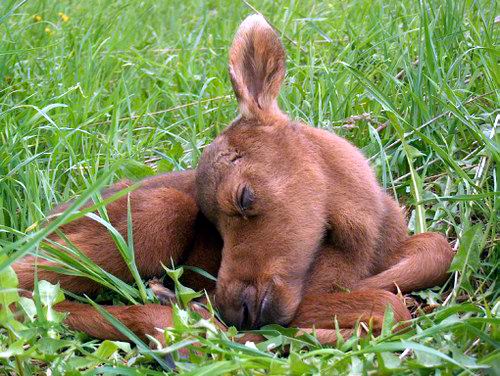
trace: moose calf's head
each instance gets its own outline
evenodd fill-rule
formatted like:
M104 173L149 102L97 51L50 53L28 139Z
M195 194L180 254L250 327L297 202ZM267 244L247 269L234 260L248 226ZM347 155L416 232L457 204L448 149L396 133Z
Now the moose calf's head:
M203 213L217 226L224 243L216 293L216 302L226 322L241 328L253 328L269 323L287 324L292 318L301 299L304 282L326 227L325 198L325 181L316 146L305 136L302 125L293 122L278 108L277 98L285 73L285 53L277 34L261 15L251 15L241 24L230 50L229 70L233 87L239 103L240 116L204 150L197 169L197 199Z

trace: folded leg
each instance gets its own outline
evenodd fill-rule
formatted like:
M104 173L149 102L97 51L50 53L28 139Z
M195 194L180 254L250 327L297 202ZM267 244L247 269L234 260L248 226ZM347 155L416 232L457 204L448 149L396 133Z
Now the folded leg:
M172 313L172 309L171 305L149 304L144 305L120 306L101 306L108 312L144 341L148 341L148 335L154 337L164 344L164 337L160 330L169 327L173 327ZM123 334L110 323L91 305L68 301L56 304L55 309L60 312L64 312L69 313L64 322L73 330L83 332L93 337L103 339L129 341L129 338ZM198 304L192 302L190 309L196 312L206 319L210 319L212 314ZM216 322L219 327L225 331L226 327L220 323Z
M368 289L350 292L334 293L327 293L310 296L305 297L301 303L295 317L290 326L302 328L318 328L324 342L336 341L336 336L335 331L327 331L335 328L335 320L339 328L343 330L342 334L351 335L355 326L359 322L370 324L375 332L381 330L385 313L389 305L393 309L395 322L405 321L411 319L410 313L402 301L395 295L387 291L374 289ZM309 332L312 329L301 329Z
M172 308L169 306L164 306L156 304L150 304L146 305L120 306L102 306L107 311L143 340L147 341L147 335L160 339L162 339L161 333L157 329L162 329L166 327L172 326ZM64 302L56 305L56 310L69 313L65 322L72 330L84 332L93 337L103 339L129 341L129 338L123 334L105 319L100 314L93 306L74 302Z
M196 220L198 216L198 208L193 198L187 194L172 188L158 187L154 188L141 188L131 193L131 206L135 255L137 266L142 277L149 278L163 273L161 263L170 264L170 260L177 262L194 241ZM104 226L86 216L61 227L62 231L69 240L95 263L112 274L128 282L132 282L132 277L109 232ZM53 283L60 282L63 288L76 293L93 293L100 289L98 285L90 280L77 276L63 275L38 267L38 280L44 279ZM127 197L124 196L108 205L107 210L111 223L126 240L127 236ZM13 264L19 278L21 288L29 290L33 287L35 259L32 255ZM54 263L38 258L38 265L56 266ZM56 236L51 236L52 240L64 244L62 240Z
M436 233L429 232L415 235L410 237L402 243L401 247L392 254L388 255L386 259L382 260L385 264L383 266L385 270L375 275L362 280L357 283L354 289L382 289L394 292L398 289L404 293L416 290L435 286L444 283L448 276L447 272L454 255L451 247L443 235Z

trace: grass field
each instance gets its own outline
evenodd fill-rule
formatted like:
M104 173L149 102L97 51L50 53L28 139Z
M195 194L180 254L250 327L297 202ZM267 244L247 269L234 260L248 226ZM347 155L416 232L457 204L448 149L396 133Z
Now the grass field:
M201 0L86 1L4 0L0 6L0 374L76 374L80 373L155 374L168 370L164 360L168 352L176 363L176 371L201 375L224 374L344 374L498 374L500 367L498 262L498 104L498 7L496 1L440 0L259 1ZM407 298L416 316L409 331L391 335L389 314L382 336L355 337L332 346L320 346L311 336L293 339L293 330L270 326L267 343L245 346L230 342L224 333L211 333L210 325L179 309L175 328L167 331L169 348L151 352L146 345L94 340L65 328L51 307L62 298L60 288L40 281L33 300L18 297L16 277L9 264L28 253L52 251L40 241L74 215L69 210L46 227L41 224L53 206L77 196L72 211L104 186L123 177L138 178L161 172L195 167L201 151L235 116L237 110L227 73L227 51L236 27L254 8L266 16L282 36L288 55L288 73L279 103L293 117L340 134L361 148L371 161L383 185L407 208L410 232L439 231L447 235L457 253L451 268L452 272L446 286L418 292ZM96 301L140 302L143 283L128 286L118 279ZM84 274L92 272L92 265L67 261L66 267ZM192 350L194 340L203 344L188 357L180 357L177 349L185 347ZM22 314L14 316L7 307L16 302ZM125 257L130 257L130 248L122 244Z

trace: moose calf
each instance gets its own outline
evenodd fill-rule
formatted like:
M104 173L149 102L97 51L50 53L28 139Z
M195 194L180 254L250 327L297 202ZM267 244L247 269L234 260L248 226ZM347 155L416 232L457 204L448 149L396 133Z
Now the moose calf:
M334 316L347 336L358 321L371 321L376 329L380 327L386 306L391 304L397 321L410 319L409 311L394 293L398 287L403 293L436 285L445 281L453 253L446 239L438 233L426 233L410 236L401 210L396 203L379 185L368 163L359 150L344 139L324 130L314 128L291 119L278 108L277 98L285 73L285 52L277 34L261 15L251 15L240 25L229 53L229 73L241 114L204 150L196 170L168 174L146 179L130 194L137 265L143 279L162 275L162 263L176 262L196 266L217 275L216 285L198 275L189 275L185 283L197 289L215 290L214 301L226 323L245 329L275 323L305 328L316 327L323 343L335 341ZM85 217L61 227L68 239L104 269L126 281L133 281L107 230L97 222ZM155 329L171 325L171 307L151 304L125 307L113 306L105 308L139 335L158 335ZM66 322L71 327L99 338L126 339L90 306L74 302L64 302L56 307L69 313ZM40 267L37 278L61 283L63 288L76 293L96 293L100 288L95 282L75 276L58 274ZM110 221L123 235L127 235L127 198L123 197L107 206ZM28 257L14 265L23 289L32 289L34 280L34 257ZM131 183L124 181L109 189L104 195L123 189ZM38 260L38 265L53 265L50 261ZM64 244L56 235L51 237Z

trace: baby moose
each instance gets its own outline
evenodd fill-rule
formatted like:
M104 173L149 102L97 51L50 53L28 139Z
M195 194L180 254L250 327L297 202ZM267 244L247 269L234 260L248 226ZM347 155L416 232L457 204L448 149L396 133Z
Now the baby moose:
M446 239L438 233L425 233L409 236L402 211L393 199L382 190L362 153L346 140L327 131L311 127L291 119L279 109L277 99L285 74L285 52L277 34L261 15L250 15L239 27L229 53L229 73L240 111L234 122L204 150L196 170L167 174L146 179L130 194L136 262L143 279L162 275L162 264L176 263L196 266L218 276L216 284L195 274L187 275L184 284L214 293L214 302L225 322L242 329L258 328L266 324L275 323L308 329L316 328L320 340L325 343L336 341L335 318L344 335L349 336L358 321L371 321L374 329L379 331L387 305L391 305L397 322L411 318L407 309L394 293L398 289L404 293L440 284L446 280L453 253ZM84 217L61 227L67 238L103 269L130 283L133 279L105 227L90 218ZM156 328L172 326L170 306L150 304L131 306L110 306L105 308L143 339L147 334L161 338ZM69 326L98 338L127 339L90 306L74 302L63 302L55 308L69 313L65 321ZM61 283L62 287L75 293L95 294L101 287L94 282L79 276L58 274L42 267L54 266L54 262L38 259L38 278ZM123 236L127 237L127 197L123 197L106 206L111 223ZM14 265L23 289L33 289L35 258L29 256ZM132 183L123 180L103 193L105 197L124 188ZM64 245L65 240L53 235L52 239Z

